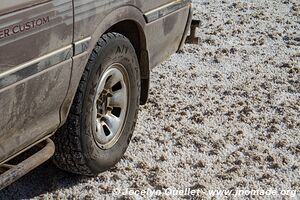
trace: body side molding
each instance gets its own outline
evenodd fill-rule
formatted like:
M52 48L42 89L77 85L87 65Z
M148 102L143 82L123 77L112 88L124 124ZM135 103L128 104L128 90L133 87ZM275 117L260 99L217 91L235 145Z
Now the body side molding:
M177 0L157 8L153 10L149 11L144 14L146 19L147 23L151 23L152 22L168 15L186 6L192 2L189 0Z

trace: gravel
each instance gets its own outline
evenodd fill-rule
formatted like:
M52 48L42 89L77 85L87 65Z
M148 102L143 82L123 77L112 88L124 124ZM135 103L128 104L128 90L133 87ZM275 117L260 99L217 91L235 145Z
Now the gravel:
M300 199L300 62L300 5L298 0L215 1L194 0L195 11L194 18L201 19L201 27L198 32L201 39L201 45L185 45L184 53L176 54L152 71L150 95L148 103L140 108L139 118L134 136L127 152L121 162L112 169L93 178L80 177L60 171L49 162L46 163L0 193L0 199L95 199L112 198L112 191L117 188L123 191L129 188L136 190L150 189L161 190L168 188L180 189L189 188L203 190L197 198L208 198L207 191L215 189L234 190L238 188L252 190L260 189L297 190ZM155 198L164 199L190 199L190 196L172 196L162 195ZM142 195L126 196L122 199L143 199Z

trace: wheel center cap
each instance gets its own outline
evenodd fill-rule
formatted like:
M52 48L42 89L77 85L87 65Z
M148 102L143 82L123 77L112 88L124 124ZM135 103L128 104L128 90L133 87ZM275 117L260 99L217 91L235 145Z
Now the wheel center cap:
M115 145L122 133L122 129L126 119L128 103L128 75L124 67L120 64L113 64L103 73L97 87L94 102L94 108L92 114L93 121L92 122L93 133L96 141L100 148L105 149L110 149L114 145Z
M108 113L109 109L109 98L113 97L112 96L110 93L105 90L105 92L104 90L101 96L97 102L97 107L99 114L104 115L106 115Z

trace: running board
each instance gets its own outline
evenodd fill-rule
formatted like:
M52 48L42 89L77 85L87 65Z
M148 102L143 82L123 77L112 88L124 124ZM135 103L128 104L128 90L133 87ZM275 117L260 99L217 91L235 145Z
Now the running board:
M0 166L1 170L4 170L3 174L0 175L0 190L1 190L17 180L35 168L49 159L53 156L55 150L55 146L52 140L51 139L47 139L37 145L42 145L44 142L44 147L40 150L25 160L16 165L14 165L4 164Z

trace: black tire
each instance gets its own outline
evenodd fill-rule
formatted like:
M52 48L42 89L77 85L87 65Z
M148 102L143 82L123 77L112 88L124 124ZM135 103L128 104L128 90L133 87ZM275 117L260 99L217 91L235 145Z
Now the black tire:
M82 77L74 100L67 121L57 132L54 137L54 141L56 146L56 151L53 157L53 161L59 168L72 173L84 175L95 175L108 169L115 165L122 157L128 146L134 130L138 111L140 95L140 73L138 61L134 48L128 39L123 35L116 33L107 33L100 38L90 57ZM127 112L127 117L119 137L115 144L110 149L102 149L96 141L92 129L92 109L97 88L98 83L102 73L113 63L119 63L123 65L129 77L129 90Z

